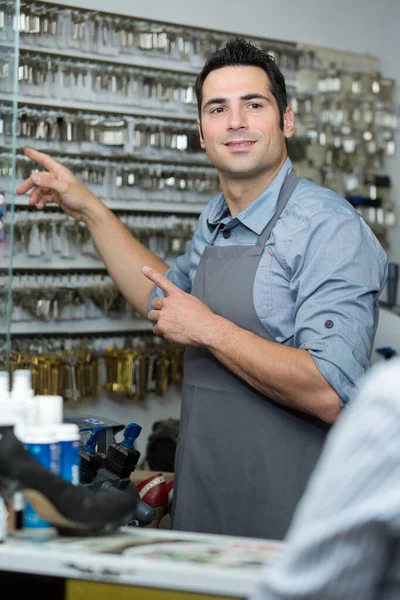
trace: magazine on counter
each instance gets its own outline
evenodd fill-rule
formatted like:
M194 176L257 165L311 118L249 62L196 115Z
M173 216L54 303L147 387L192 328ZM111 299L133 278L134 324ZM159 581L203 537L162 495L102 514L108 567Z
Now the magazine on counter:
M160 532L156 530L145 530L141 528L123 528L115 534L100 537L80 538L59 537L54 532L40 533L19 532L9 537L7 543L12 545L27 544L31 543L46 549L65 550L76 558L81 553L86 554L105 554L129 556L150 561L168 561L201 564L209 566L259 568L274 557L278 556L282 548L282 543L274 541L232 537L191 534L180 532Z

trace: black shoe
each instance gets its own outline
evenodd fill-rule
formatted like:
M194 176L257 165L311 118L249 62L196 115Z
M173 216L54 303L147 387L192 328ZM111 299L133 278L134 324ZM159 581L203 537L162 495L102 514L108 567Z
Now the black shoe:
M47 470L34 459L15 436L11 428L0 427L0 494L6 500L10 498L14 492L20 491L41 518L51 523L63 535L97 535L109 533L118 527L126 524L136 518L135 514L137 501L133 495L122 492L95 492L80 486L75 486Z

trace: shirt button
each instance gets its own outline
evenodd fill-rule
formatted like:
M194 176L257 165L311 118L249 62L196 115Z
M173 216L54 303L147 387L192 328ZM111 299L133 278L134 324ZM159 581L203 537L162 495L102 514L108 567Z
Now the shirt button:
M224 230L222 234L225 239L229 238L231 235L231 231L229 230Z

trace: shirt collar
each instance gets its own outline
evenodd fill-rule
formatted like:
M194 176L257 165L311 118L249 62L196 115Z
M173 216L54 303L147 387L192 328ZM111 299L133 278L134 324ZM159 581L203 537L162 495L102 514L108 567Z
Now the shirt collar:
M286 177L292 169L292 163L289 157L287 158L275 178L265 191L244 210L236 215L235 219L239 221L248 228L259 236L274 214L276 209L279 193ZM217 198L207 220L211 230L215 228L224 218L230 215L228 207L226 203L222 191Z

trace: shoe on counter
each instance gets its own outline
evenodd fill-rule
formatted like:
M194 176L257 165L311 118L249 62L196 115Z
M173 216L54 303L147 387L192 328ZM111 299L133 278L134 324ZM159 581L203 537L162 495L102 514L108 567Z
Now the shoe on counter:
M94 492L86 487L75 486L47 470L33 458L14 434L12 427L0 427L0 494L7 501L16 491L20 491L40 517L54 525L61 535L83 536L88 535L99 535L108 533L136 518L135 512L138 501L130 494L119 491Z
M155 517L151 524L147 526L151 528L158 528L160 522L162 518L166 513L168 508L168 490L165 478L161 472L137 484L137 487L139 494L141 500L155 509Z

